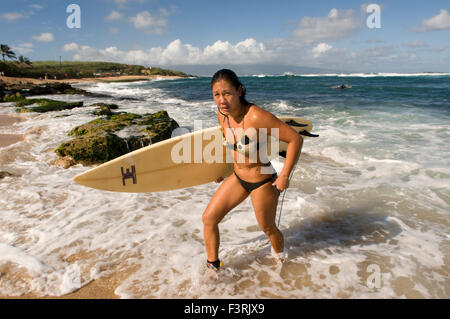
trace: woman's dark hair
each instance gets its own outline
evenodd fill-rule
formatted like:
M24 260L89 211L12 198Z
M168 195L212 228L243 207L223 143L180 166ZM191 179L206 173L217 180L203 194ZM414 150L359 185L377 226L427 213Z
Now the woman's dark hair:
M254 104L249 102L245 99L246 94L246 90L245 86L241 83L237 75L232 70L226 69L222 69L218 71L217 71L212 78L211 83L211 88L217 82L224 80L226 81L236 88L236 90L239 90L239 88L242 88L242 93L240 97L240 101L244 106L248 106Z

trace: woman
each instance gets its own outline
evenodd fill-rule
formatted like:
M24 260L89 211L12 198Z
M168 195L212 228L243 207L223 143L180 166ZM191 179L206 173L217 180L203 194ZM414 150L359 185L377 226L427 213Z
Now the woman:
M269 237L272 247L272 253L281 254L284 249L284 243L283 236L275 224L276 211L279 194L288 187L290 174L299 156L303 141L302 137L293 129L270 113L255 105L248 102L245 98L246 91L236 74L230 70L224 69L215 73L211 82L211 86L214 100L218 108L217 116L224 135L224 143L234 150L234 173L225 180L218 189L208 205L202 216L204 227L204 235L207 258L207 267L219 271L221 264L218 254L220 238L218 225L225 215L250 195L256 218L261 229ZM285 162L279 177L273 170L268 169L270 163L259 157L255 160L250 157L250 148L257 149L266 141L258 141L259 132L263 129L269 136L273 128L278 129L279 139L288 143ZM220 182L224 179L220 179L215 182Z

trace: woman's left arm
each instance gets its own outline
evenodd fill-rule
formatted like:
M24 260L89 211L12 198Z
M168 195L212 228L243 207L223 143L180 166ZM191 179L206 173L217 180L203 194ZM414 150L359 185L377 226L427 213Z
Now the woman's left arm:
M278 128L279 140L288 143L285 162L281 171L278 177L273 184L278 190L282 191L289 187L289 177L299 157L303 143L303 137L287 124L280 120L272 114L264 110L260 109L258 112L258 126L268 128L268 134L272 135L271 129Z

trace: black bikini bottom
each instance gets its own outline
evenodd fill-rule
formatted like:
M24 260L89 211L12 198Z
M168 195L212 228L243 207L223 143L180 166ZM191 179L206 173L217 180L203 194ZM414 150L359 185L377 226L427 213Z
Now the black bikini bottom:
M234 172L234 173L238 180L245 190L249 192L249 193L267 183L275 181L277 177L277 173L272 174L271 177L268 178L260 182L253 183L244 181ZM278 189L277 190L279 193Z

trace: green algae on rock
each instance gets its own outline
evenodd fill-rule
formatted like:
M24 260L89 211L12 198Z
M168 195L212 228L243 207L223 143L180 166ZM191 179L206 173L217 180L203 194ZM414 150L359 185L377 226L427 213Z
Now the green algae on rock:
M105 162L127 153L157 142L170 138L173 130L179 127L178 123L170 117L166 111L160 111L153 114L149 113L141 115L132 113L128 113L116 114L109 117L99 118L79 126L70 131L68 135L76 138L60 145L55 151L58 156L63 157L70 156L75 162L80 163L93 164Z
M75 102L69 102L59 101L43 98L41 99L25 99L19 100L15 102L15 106L17 107L16 111L20 113L31 112L46 113L44 112L58 111L70 109L83 106L83 101ZM38 106L24 107L35 104Z

